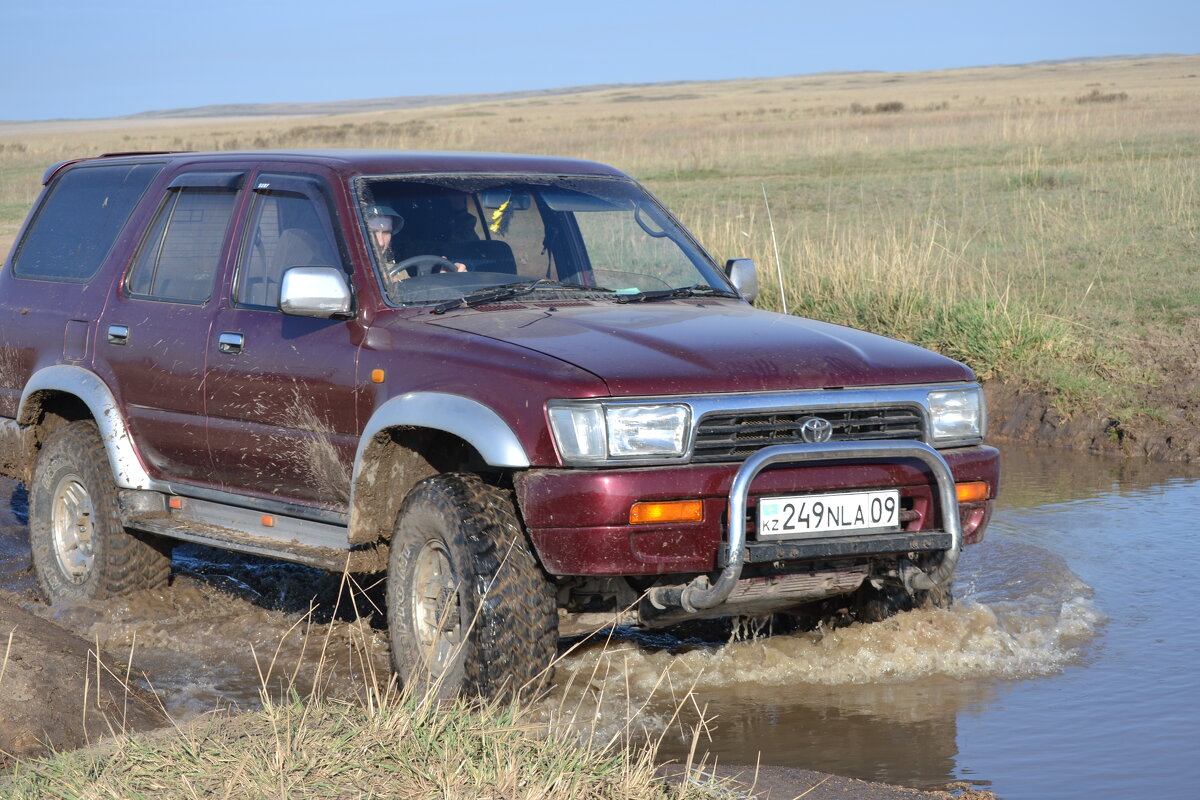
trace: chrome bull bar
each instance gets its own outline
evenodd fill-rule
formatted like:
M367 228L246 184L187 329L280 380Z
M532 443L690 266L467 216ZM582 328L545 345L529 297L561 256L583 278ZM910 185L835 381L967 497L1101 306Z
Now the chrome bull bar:
M728 512L729 521L726 564L715 582L710 584L706 574L681 587L660 587L650 592L649 599L657 608L680 607L691 614L718 606L729 597L740 577L746 558L746 507L751 483L760 472L771 465L782 463L805 463L844 460L886 460L917 459L929 467L937 485L944 530L951 535L951 543L937 566L928 571L914 570L904 578L909 590L928 590L947 586L954 572L962 544L962 534L954 477L947 463L935 449L924 443L913 441L857 441L819 444L792 444L767 447L748 457L736 474L729 493Z

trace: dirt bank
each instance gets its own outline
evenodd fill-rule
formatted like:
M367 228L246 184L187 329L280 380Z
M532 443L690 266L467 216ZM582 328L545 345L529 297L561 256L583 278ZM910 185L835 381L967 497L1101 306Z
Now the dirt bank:
M1046 393L999 381L988 383L989 439L1000 446L1007 440L1072 450L1088 451L1165 461L1200 462L1200 343L1200 322L1188 324L1172 338L1145 342L1142 358L1148 373L1162 376L1135 389L1125 408L1063 412L1059 403Z
M14 759L43 754L48 748L63 750L79 748L115 732L144 730L161 727L168 723L155 696L125 682L124 668L114 659L97 655L95 646L56 625L21 608L10 594L0 594L0 770L11 766Z

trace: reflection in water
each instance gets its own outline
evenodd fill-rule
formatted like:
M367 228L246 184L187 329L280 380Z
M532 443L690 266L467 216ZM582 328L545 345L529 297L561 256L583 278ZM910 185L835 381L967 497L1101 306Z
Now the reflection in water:
M957 573L954 608L914 612L878 624L736 642L721 648L618 630L607 648L589 642L564 657L545 714L569 718L605 737L634 734L662 738L664 757L687 758L694 721L710 719L697 748L727 764L780 764L928 788L964 780L1008 798L1186 796L1199 780L1194 742L1200 741L1200 696L1196 676L1200 637L1188 605L1200 548L1194 521L1200 517L1200 470L1052 452L1006 448L1002 500L985 543L965 550ZM350 613L330 614L338 596L336 581L313 570L181 546L171 588L92 605L40 611L119 655L132 658L179 718L223 704L254 705L264 684L259 673L271 668L270 686L293 674L303 688L321 660L328 664L326 689L351 696L372 676L386 675L388 656L385 632ZM33 598L20 494L0 523L0 588ZM323 609L307 615L313 596ZM374 593L358 596L364 609Z
M959 588L961 600L949 610L919 610L875 624L781 636L679 653L648 647L634 632L623 636L618 645L583 647L561 666L555 703L567 708L603 706L602 711L647 703L649 730L672 716L677 701L689 689L715 719L703 747L726 763L761 763L823 770L875 780L934 786L954 780L958 714L988 705L1000 681L1052 675L1080 657L1080 647L1092 638L1103 619L1089 599L1090 590L1051 553L1002 544L986 549L964 567L969 582ZM686 730L672 732L663 740L665 757L686 758L691 739ZM625 723L622 715L614 715L601 730L609 735Z
M571 657L563 670L575 683L559 682L559 702L568 708L602 699L600 715L609 726L620 726L622 717L604 710L632 707L660 680L648 720L670 720L676 699L695 684L695 703L716 719L701 747L725 762L791 765L926 788L964 780L1010 798L1124 798L1193 791L1198 778L1194 743L1200 740L1200 692L1194 667L1200 648L1197 625L1181 624L1179 592L1194 584L1190 565L1200 554L1193 521L1200 516L1200 469L1012 448L1005 451L1003 498L986 543L966 550L958 568L954 609L911 613L880 624L672 654L634 635L624 637L616 656L591 648ZM665 740L667 754L686 759L689 740L675 725Z

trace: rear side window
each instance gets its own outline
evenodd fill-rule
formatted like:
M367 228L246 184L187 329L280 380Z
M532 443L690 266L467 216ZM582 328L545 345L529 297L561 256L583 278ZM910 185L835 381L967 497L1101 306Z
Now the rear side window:
M201 304L210 298L227 231L237 195L235 189L218 187L183 187L170 191L139 250L127 283L127 289L130 295L160 300Z
M136 164L76 167L65 172L56 181L12 259L14 272L19 277L62 282L86 282L95 275L148 185L162 168L162 164Z

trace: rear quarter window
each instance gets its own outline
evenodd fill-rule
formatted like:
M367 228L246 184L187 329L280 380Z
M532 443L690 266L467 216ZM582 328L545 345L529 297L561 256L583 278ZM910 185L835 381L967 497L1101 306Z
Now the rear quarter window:
M18 277L59 282L86 282L96 274L149 184L161 169L161 164L127 164L77 167L68 170L56 179L15 253L13 260L13 271Z

